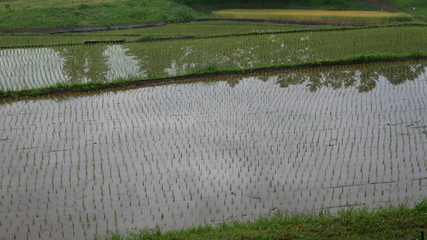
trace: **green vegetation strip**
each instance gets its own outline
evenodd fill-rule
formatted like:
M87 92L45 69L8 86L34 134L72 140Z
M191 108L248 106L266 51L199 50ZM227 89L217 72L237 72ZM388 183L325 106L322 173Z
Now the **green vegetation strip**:
M204 11L208 11L214 9L241 8L253 9L258 8L281 9L318 9L341 10L373 10L375 9L362 1L354 0L284 0L271 0L267 1L263 0L253 0L249 1L241 0L235 0L231 1L225 0L173 0L176 2L185 4L199 10Z
M349 65L363 63L386 62L408 60L418 60L427 59L427 53L411 53L413 54L393 55L376 55L352 57L339 60L321 61L292 64L283 64L249 68L239 69L217 69L213 67L189 74L184 74L171 77L158 78L154 77L150 79L135 79L117 80L109 82L95 81L84 83L58 83L53 86L43 87L31 89L13 90L0 90L0 99L15 99L27 97L37 97L57 94L85 92L93 92L103 90L109 90L126 87L145 87L165 84L169 84L185 82L193 82L208 81L210 77L235 74L237 75L258 73L260 72L300 68L307 68L342 65Z
M350 209L339 212L337 215L333 215L328 212L322 212L318 214L309 214L286 216L279 214L270 218L264 218L251 222L241 223L221 224L216 227L206 226L176 231L171 231L162 233L160 230L144 230L137 232L133 232L126 235L115 233L103 238L107 240L144 240L148 239L157 240L168 240L215 239L219 240L223 239L232 240L273 239L277 240L304 239L421 239L421 235L427 232L427 199L418 204L412 209L405 206L399 206L392 208L386 208L371 212L365 209L359 210Z
M75 27L84 26L111 26L117 24L122 24L143 22L160 21L164 20L170 22L187 22L195 18L195 12L188 7L168 0L126 0L122 1L102 2L94 4L81 4L73 6L43 7L16 8L10 5L4 5L4 8L0 8L0 29L17 29L40 28Z

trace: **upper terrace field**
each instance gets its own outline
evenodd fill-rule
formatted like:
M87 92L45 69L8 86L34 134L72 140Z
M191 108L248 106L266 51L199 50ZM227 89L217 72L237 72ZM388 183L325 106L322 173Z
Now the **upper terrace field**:
M230 9L226 10L213 11L213 16L218 18L239 19L259 19L296 22L317 23L340 24L374 24L396 22L411 21L413 17L409 14L398 12L397 13L376 11L337 11L315 10L301 10L267 9Z

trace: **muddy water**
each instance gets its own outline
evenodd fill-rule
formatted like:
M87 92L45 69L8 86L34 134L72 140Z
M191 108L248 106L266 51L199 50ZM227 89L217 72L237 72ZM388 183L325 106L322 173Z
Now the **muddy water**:
M404 203L410 206L427 197L427 73L426 62L401 62L392 64L361 65L334 69L328 68L224 80L218 82L160 86L86 96L12 102L0 104L0 239L73 239L93 239L94 235L116 230L124 231L135 227L171 229L236 220L246 220L281 212L286 214L327 209L334 211L350 207L367 207L371 209Z

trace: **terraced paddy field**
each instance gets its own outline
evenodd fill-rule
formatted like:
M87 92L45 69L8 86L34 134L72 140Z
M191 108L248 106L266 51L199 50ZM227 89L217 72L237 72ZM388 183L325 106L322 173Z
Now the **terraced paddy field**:
M68 46L24 48L11 48L0 50L0 91L29 89L52 86L59 83L63 84L86 83L91 81L110 82L118 80L136 80L153 79L206 72L263 68L275 66L291 65L323 61L333 61L349 59L360 56L381 56L392 57L415 53L427 55L427 26L400 26L350 30L316 31L246 36L239 36L199 39L194 39L116 44L91 44L72 46Z
M173 229L202 224L216 224L224 221L245 220L282 212L286 214L325 210L336 211L351 207L375 208L403 203L411 206L427 197L427 61L403 62L359 65L278 72L271 74L212 79L208 82L160 86L86 95L68 95L63 97L1 102L0 110L0 239L92 239L95 234L101 235L114 230L124 231L135 227Z
M235 21L216 21L212 22L197 22L177 24L168 24L164 26L139 28L119 30L102 31L82 33L56 34L31 34L27 33L17 34L0 34L0 48L21 47L45 46L63 44L84 44L85 42L102 41L118 41L129 42L143 40L162 38L193 37L201 37L216 36L236 34L261 33L316 29L326 29L337 28L337 26L321 26L309 25L287 24L265 23L259 23Z

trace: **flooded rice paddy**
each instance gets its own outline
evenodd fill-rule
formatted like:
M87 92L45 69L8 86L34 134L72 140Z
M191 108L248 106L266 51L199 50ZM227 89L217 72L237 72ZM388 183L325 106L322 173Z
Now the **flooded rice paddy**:
M71 84L93 81L110 82L116 80L151 79L196 73L200 72L232 69L235 70L287 64L298 64L322 60L339 60L364 55L396 55L427 52L427 45L425 41L427 37L427 27L408 26L397 28L382 28L351 31L308 32L246 36L216 38L117 44L91 44L70 46L37 48L16 48L0 50L0 90L18 90L52 86L58 83Z
M5 102L0 105L0 233L0 239L92 239L95 234L101 235L114 230L124 231L135 227L173 229L203 224L216 224L223 221L247 220L282 212L286 214L326 210L334 211L351 207L367 207L371 209L398 204L412 205L427 197L427 61L419 62L402 62L300 70L198 83L161 86L83 96Z

